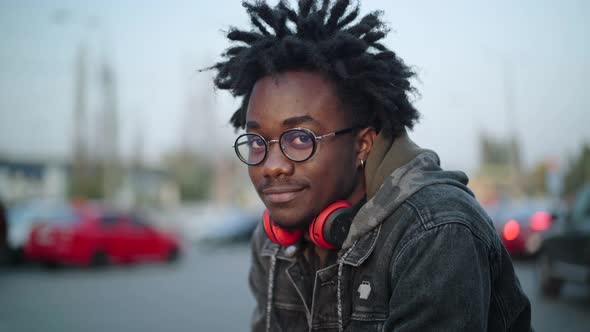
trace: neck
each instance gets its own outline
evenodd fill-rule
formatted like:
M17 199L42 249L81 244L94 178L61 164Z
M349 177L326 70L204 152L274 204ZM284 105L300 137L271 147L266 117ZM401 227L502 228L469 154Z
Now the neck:
M363 199L366 195L366 185L365 170L363 169L359 169L357 173L357 180L354 188L351 194L346 200L352 205L356 204Z

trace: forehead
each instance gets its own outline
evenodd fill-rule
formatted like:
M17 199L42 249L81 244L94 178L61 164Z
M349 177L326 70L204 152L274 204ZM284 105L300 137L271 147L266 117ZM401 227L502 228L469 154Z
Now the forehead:
M345 122L340 100L335 91L333 84L318 73L310 72L286 72L278 75L264 77L255 84L250 97L246 118L246 129L279 130L300 126L307 127L311 129L322 130L342 127Z

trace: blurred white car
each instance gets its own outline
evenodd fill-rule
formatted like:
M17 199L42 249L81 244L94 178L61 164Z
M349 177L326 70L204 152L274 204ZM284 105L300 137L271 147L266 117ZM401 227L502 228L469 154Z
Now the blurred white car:
M66 200L52 199L35 199L33 200L25 201L17 204L9 208L7 212L7 222L8 226L7 243L8 247L11 252L12 257L15 262L21 261L23 257L23 249L36 222L40 219L48 218L60 213L68 208L68 204Z
M189 241L204 242L240 242L249 241L250 237L257 225L261 220L262 210L258 208L248 209L226 206L220 206L212 204L185 209L181 214L183 232Z

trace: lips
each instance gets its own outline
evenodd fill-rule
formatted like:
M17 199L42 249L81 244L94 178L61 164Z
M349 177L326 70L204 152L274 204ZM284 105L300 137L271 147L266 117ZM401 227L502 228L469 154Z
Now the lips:
M284 204L289 202L295 199L305 188L305 187L296 186L298 187L290 186L278 186L274 187L269 187L262 190L262 195L264 199L267 203L274 204Z

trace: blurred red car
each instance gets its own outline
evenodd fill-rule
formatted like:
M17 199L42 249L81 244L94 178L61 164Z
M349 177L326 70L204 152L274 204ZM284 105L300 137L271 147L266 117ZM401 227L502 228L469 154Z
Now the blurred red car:
M77 204L57 212L52 216L39 220L31 232L24 251L26 258L48 264L68 264L90 266L103 265L109 263L128 263L145 260L175 261L179 257L180 251L179 241L172 235L157 230L149 226L138 215L110 211L84 204Z
M509 253L514 256L533 256L538 253L542 245L543 235L552 226L553 217L545 202L529 201L506 204L496 208L489 213L494 223L496 229L504 245Z

